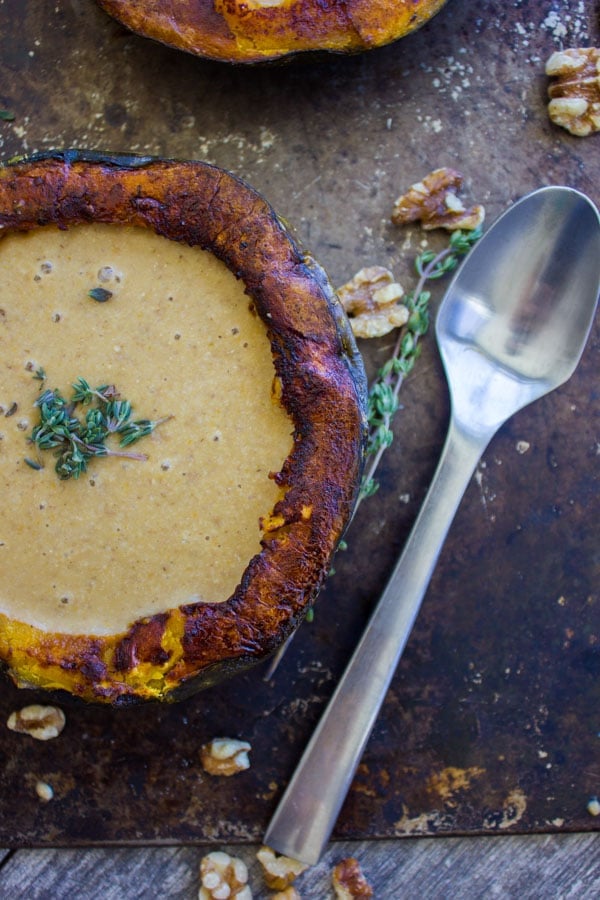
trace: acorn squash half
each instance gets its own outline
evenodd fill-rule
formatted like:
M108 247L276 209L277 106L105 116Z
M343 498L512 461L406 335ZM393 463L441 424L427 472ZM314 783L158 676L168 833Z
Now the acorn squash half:
M42 627L28 611L28 596L21 597L23 616L7 610L1 592L19 591L19 584L0 585L0 659L18 686L65 690L87 700L116 704L143 699L173 700L217 681L267 657L289 636L312 604L329 570L331 557L351 515L361 475L366 427L364 369L346 318L323 270L301 250L267 202L249 186L222 169L203 163L105 155L68 151L14 160L0 168L0 249L10 241L31 241L41 234L75 234L99 226L121 238L129 230L158 235L180 251L209 254L212 261L241 282L244 308L265 334L266 355L276 389L269 397L289 420L289 453L269 478L278 492L276 501L257 525L257 550L242 566L233 593L216 603L197 598L174 606L165 597L165 608L136 618L114 633ZM41 476L53 498L65 487L74 492L87 487L76 518L101 516L100 496L86 485L57 480L50 464L41 473L17 460L14 479L9 475L2 485L4 506L18 500L14 493ZM9 366L23 367L23 360L7 359L5 336L26 307L25 299L8 297L0 315L0 405ZM73 525L59 522L36 546L35 565L44 566L47 553L62 553ZM0 535L0 554L8 554L18 541L32 541L14 514ZM182 534L217 526L202 523L207 514L199 502L189 521L182 522ZM0 432L7 432L25 411L20 397L17 417L5 402ZM90 602L102 604L103 584L89 585ZM108 304L85 298L101 321ZM48 325L48 343L60 340L60 325ZM160 377L162 364L153 346L147 347ZM151 465L140 461L127 470L134 485L139 466ZM197 372L207 365L202 349L197 349ZM131 327L139 327L135 301L131 303ZM85 351L73 378L86 373ZM194 372L181 390L194 390ZM93 460L99 471L113 461ZM101 325L89 340L102 341ZM109 552L104 548L89 547L89 554ZM104 531L111 540L111 522L105 521ZM160 531L160 515L149 516ZM169 369L162 380L177 377ZM23 458L28 453L23 432ZM136 554L144 557L143 541ZM188 487L193 503L195 486ZM190 425L192 441L198 436Z
M438 12L447 0L194 0L97 0L103 9L134 32L199 56L235 63L249 63L272 60L307 51L323 51L350 53L372 49L389 43L417 29Z

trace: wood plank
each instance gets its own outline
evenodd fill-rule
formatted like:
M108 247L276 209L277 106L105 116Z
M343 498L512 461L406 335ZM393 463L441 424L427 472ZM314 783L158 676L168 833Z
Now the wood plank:
M490 837L420 838L374 842L339 842L331 844L320 863L302 874L295 883L304 900L332 898L331 869L337 861L352 854L358 858L378 900L394 900L418 889L420 900L477 900L497 896L527 900L551 898L589 900L596 895L600 884L600 842L594 833ZM147 900L153 896L166 900L191 900L198 895L198 867L203 854L214 847L165 847L161 848L28 849L15 852L0 869L0 896L18 900L58 900L75 897L79 900ZM255 855L258 845L229 846L221 848L244 859L250 869L250 880L255 900L266 900L272 893L266 890Z

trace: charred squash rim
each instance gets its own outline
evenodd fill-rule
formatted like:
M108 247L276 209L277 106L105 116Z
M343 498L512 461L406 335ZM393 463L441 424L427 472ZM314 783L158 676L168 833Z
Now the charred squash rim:
M34 155L0 166L0 233L31 230L51 224L61 228L93 222L146 227L167 238L212 252L242 281L268 331L283 405L294 422L293 449L275 479L285 492L264 527L262 550L250 560L237 589L229 599L217 604L194 603L135 621L126 633L107 636L52 634L0 615L0 655L13 679L20 685L66 690L83 699L116 704L142 699L177 699L265 658L281 644L302 619L322 585L332 554L351 516L361 475L366 429L366 388L364 370L349 325L323 270L301 250L267 202L249 186L226 171L204 163L68 151Z
M96 0L107 13L138 34L201 57L235 63L256 63L308 52L354 53L383 46L419 28L439 11L447 0L283 0L279 5L263 6L256 0L239 4L234 0L163 0Z

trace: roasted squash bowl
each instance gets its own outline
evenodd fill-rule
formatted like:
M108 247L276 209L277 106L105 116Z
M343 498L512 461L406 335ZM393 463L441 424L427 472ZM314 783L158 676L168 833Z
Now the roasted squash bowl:
M199 56L234 63L252 63L278 59L309 51L326 51L340 53L354 53L385 45L419 28L440 10L445 0L314 0L198 0L192 3L187 0L97 0L104 10L136 33Z
M335 549L351 517L361 477L365 435L365 375L348 323L323 270L299 247L265 199L230 173L207 164L67 151L16 160L0 167L0 246L9 285L0 296L0 398L4 467L0 466L3 516L0 520L0 660L18 686L63 690L89 701L122 704L138 700L174 700L270 656L302 621L324 581ZM59 382L64 394L80 375L101 382L106 373L143 414L174 413L140 445L145 459L94 458L79 479L57 477L53 453L34 445L31 428L36 401ZM163 269L153 243L138 272L149 272L150 286L138 287L120 255L129 242L159 242L171 255ZM210 280L196 291L204 269L178 290L188 256L200 258ZM219 283L223 285L224 319L212 321ZM251 343L264 341L264 360L246 358ZM105 287L97 287L84 265L89 243L95 275ZM25 289L19 295L12 271L24 273ZM182 595L176 589L179 570L188 572ZM231 570L231 585L220 581L220 565ZM19 252L31 246L32 262L20 262ZM60 289L51 287L63 268L67 280ZM141 523L138 537L130 537L134 514ZM220 368L234 379L224 386L218 381ZM194 459L188 446L207 454Z

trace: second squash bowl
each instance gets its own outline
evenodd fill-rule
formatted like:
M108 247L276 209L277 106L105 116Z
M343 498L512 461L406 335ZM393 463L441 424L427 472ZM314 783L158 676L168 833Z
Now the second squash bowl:
M230 63L255 63L289 59L299 55L327 53L347 54L367 51L390 43L418 29L439 11L446 0L314 0L198 0L192 3L184 0L98 0L100 6L108 13L136 33L198 56Z

